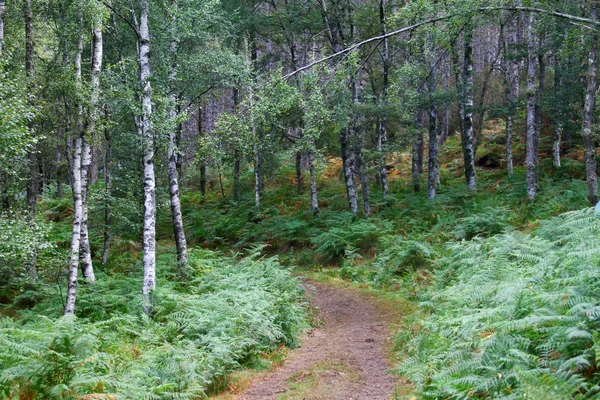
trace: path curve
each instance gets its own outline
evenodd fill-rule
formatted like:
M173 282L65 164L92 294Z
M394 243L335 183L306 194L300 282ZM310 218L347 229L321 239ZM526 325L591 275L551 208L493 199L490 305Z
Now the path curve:
M320 318L323 322L320 327L312 330L303 338L301 347L291 352L283 365L261 379L254 382L242 392L235 397L239 400L290 399L388 400L391 396L395 383L394 377L387 373L390 366L384 354L389 343L391 335L388 327L391 323L389 315L368 296L356 290L308 281L305 285L312 305L318 309Z

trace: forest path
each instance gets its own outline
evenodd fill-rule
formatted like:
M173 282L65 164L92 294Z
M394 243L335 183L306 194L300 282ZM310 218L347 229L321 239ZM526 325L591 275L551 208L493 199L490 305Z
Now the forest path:
M390 398L394 390L396 379L387 372L391 365L386 357L390 345L391 333L388 327L397 321L394 310L381 304L371 296L355 289L335 286L326 283L306 282L305 285L311 304L318 309L318 318L322 322L319 327L311 330L305 335L299 348L291 352L282 366L260 379L253 382L234 398L241 400L273 399L282 400L302 399L385 400Z

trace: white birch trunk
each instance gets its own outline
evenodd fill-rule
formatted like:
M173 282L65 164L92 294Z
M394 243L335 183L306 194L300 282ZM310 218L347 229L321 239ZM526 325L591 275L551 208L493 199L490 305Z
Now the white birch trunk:
M81 226L80 230L81 234L80 243L80 257L82 273L86 283L93 284L95 283L95 277L91 257L88 228L88 209L87 205L88 201L89 174L90 170L92 154L91 153L91 147L88 141L84 138L82 138L82 148L80 172L82 205Z
M475 158L473 123L473 48L472 39L473 27L470 25L465 28L464 43L464 68L463 73L464 95L464 102L462 130L462 141L464 157L466 183L470 190L475 191L476 187Z
M82 207L81 184L81 165L82 139L79 135L75 140L73 160L72 177L72 189L74 204L74 210L72 228L72 234L69 271L68 287L64 313L67 314L73 314L75 309L75 305L77 290L77 285L79 261L80 237Z
M5 0L0 0L0 53L3 49L4 45L4 20L5 4Z
M140 81L142 89L141 100L142 110L140 124L143 146L143 173L144 205L143 228L143 283L142 288L144 312L148 314L152 312L151 293L155 290L156 284L155 250L156 244L156 211L155 188L154 155L154 139L151 122L152 109L150 73L150 40L148 22L149 5L147 0L140 0L139 47Z
M180 277L185 276L188 264L187 244L183 224L179 191L179 180L177 168L177 160L178 154L176 133L174 128L169 131L168 160L168 174L172 216L172 222L177 252L178 264L178 273ZM176 16L176 10L173 10L171 40L169 46L171 61L171 67L169 77L170 92L169 96L171 103L170 118L173 122L177 116L177 107L176 109L177 96L175 92L175 83L177 71L177 42L175 36L175 29L177 21ZM176 7L178 1L172 0L171 3L172 7Z

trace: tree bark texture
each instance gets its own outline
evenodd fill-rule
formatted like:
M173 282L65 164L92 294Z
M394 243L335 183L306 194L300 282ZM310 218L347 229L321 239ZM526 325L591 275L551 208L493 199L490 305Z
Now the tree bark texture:
M184 228L181 208L179 178L177 168L177 164L178 152L176 134L176 126L169 131L168 160L168 170L169 188L171 204L172 222L177 254L178 263L177 270L179 276L184 278L188 265L188 260L187 243ZM177 76L177 58L178 44L175 35L175 29L177 22L175 9L173 10L171 39L169 45L169 50L171 61L169 77L169 88L170 92L169 96L171 103L170 118L173 122L177 117L177 95L175 89L175 84ZM171 0L171 6L176 8L177 0Z
M434 99L436 88L436 69L435 50L433 46L433 38L430 37L428 41L430 41L429 48L430 67L428 80L429 102L429 141L428 146L429 150L428 159L428 199L431 200L435 198L436 194L436 190L438 163L438 149L437 126L437 107Z
M73 314L75 310L75 304L77 292L77 285L79 264L80 236L82 209L81 180L81 165L82 143L82 138L78 135L74 142L73 166L72 173L72 189L74 205L73 215L72 230L69 271L68 286L64 312L66 314Z
M314 158L314 153L309 151L308 156L309 168L311 183L311 208L314 214L318 213L319 209L318 203L317 182L317 175Z
M142 91L141 96L142 110L140 123L143 146L143 173L144 205L143 228L143 280L142 291L144 304L142 309L148 314L152 312L151 294L156 286L156 268L155 264L156 248L156 212L154 158L154 138L151 121L152 109L150 73L150 40L148 22L149 7L148 0L140 0L139 46L140 80Z
M33 88L34 66L34 44L32 20L31 0L24 0L23 4L23 8L25 24L25 66L28 91L31 92ZM35 154L35 150L31 149L28 154L29 171L26 195L26 201L28 210L32 219L36 211L38 176L37 164ZM28 127L31 132L33 131L33 125L30 120Z
M464 88L463 97L464 111L462 129L462 141L464 164L466 183L470 190L475 191L476 187L475 158L474 140L473 135L473 46L472 38L473 31L470 25L465 28L464 39L464 56L463 81Z
M381 94L381 105L385 110L379 121L379 133L377 143L377 149L379 153L379 173L382 189L382 197L383 201L387 201L389 193L389 188L387 176L386 161L386 153L385 144L387 140L387 118L385 109L387 105L387 98L389 86L389 72L390 66L389 45L387 37L382 40L382 47L383 86ZM386 13L386 4L385 0L379 0L379 7L380 29L381 35L385 36L387 32Z
M554 61L554 71L555 75L554 80L554 96L557 101L558 99L558 104L555 109L555 116L553 137L552 154L553 166L556 168L561 166L560 149L563 131L563 117L564 119L563 110L564 99L560 99L563 85L562 67L560 58L558 54L555 54Z
M598 202L598 181L596 169L595 150L592 134L592 126L595 107L595 97L597 85L597 56L598 34L595 30L592 34L589 56L588 65L587 87L585 96L584 109L582 132L583 139L586 169L586 175L588 190L588 199L593 206ZM592 20L598 21L598 0L591 0L592 6Z
M537 181L536 162L537 158L536 151L537 147L536 138L536 116L537 94L536 81L537 45L534 30L535 16L531 12L528 17L527 30L528 45L527 94L526 127L526 185L528 198L532 201L536 199Z
M104 131L106 146L103 169L105 184L104 213L104 223L102 265L106 265L108 261L109 256L111 233L110 229L111 225L111 207L110 209L112 192L110 171L111 151L111 146L110 133L107 126L105 126ZM105 117L107 123L108 121L108 110L105 106Z
M0 52L3 50L4 46L4 22L5 4L5 0L0 0Z

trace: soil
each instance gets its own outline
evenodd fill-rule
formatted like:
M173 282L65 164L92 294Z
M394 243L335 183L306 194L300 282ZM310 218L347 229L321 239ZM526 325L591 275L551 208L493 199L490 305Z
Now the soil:
M393 311L387 310L371 297L354 289L307 281L306 286L312 306L318 310L318 317L322 323L316 328L311 330L305 335L299 348L291 352L283 365L267 375L253 382L234 398L240 400L274 399L283 400L302 399L385 400L391 398L394 391L396 379L387 372L391 366L387 358L391 333L388 327L393 323Z

